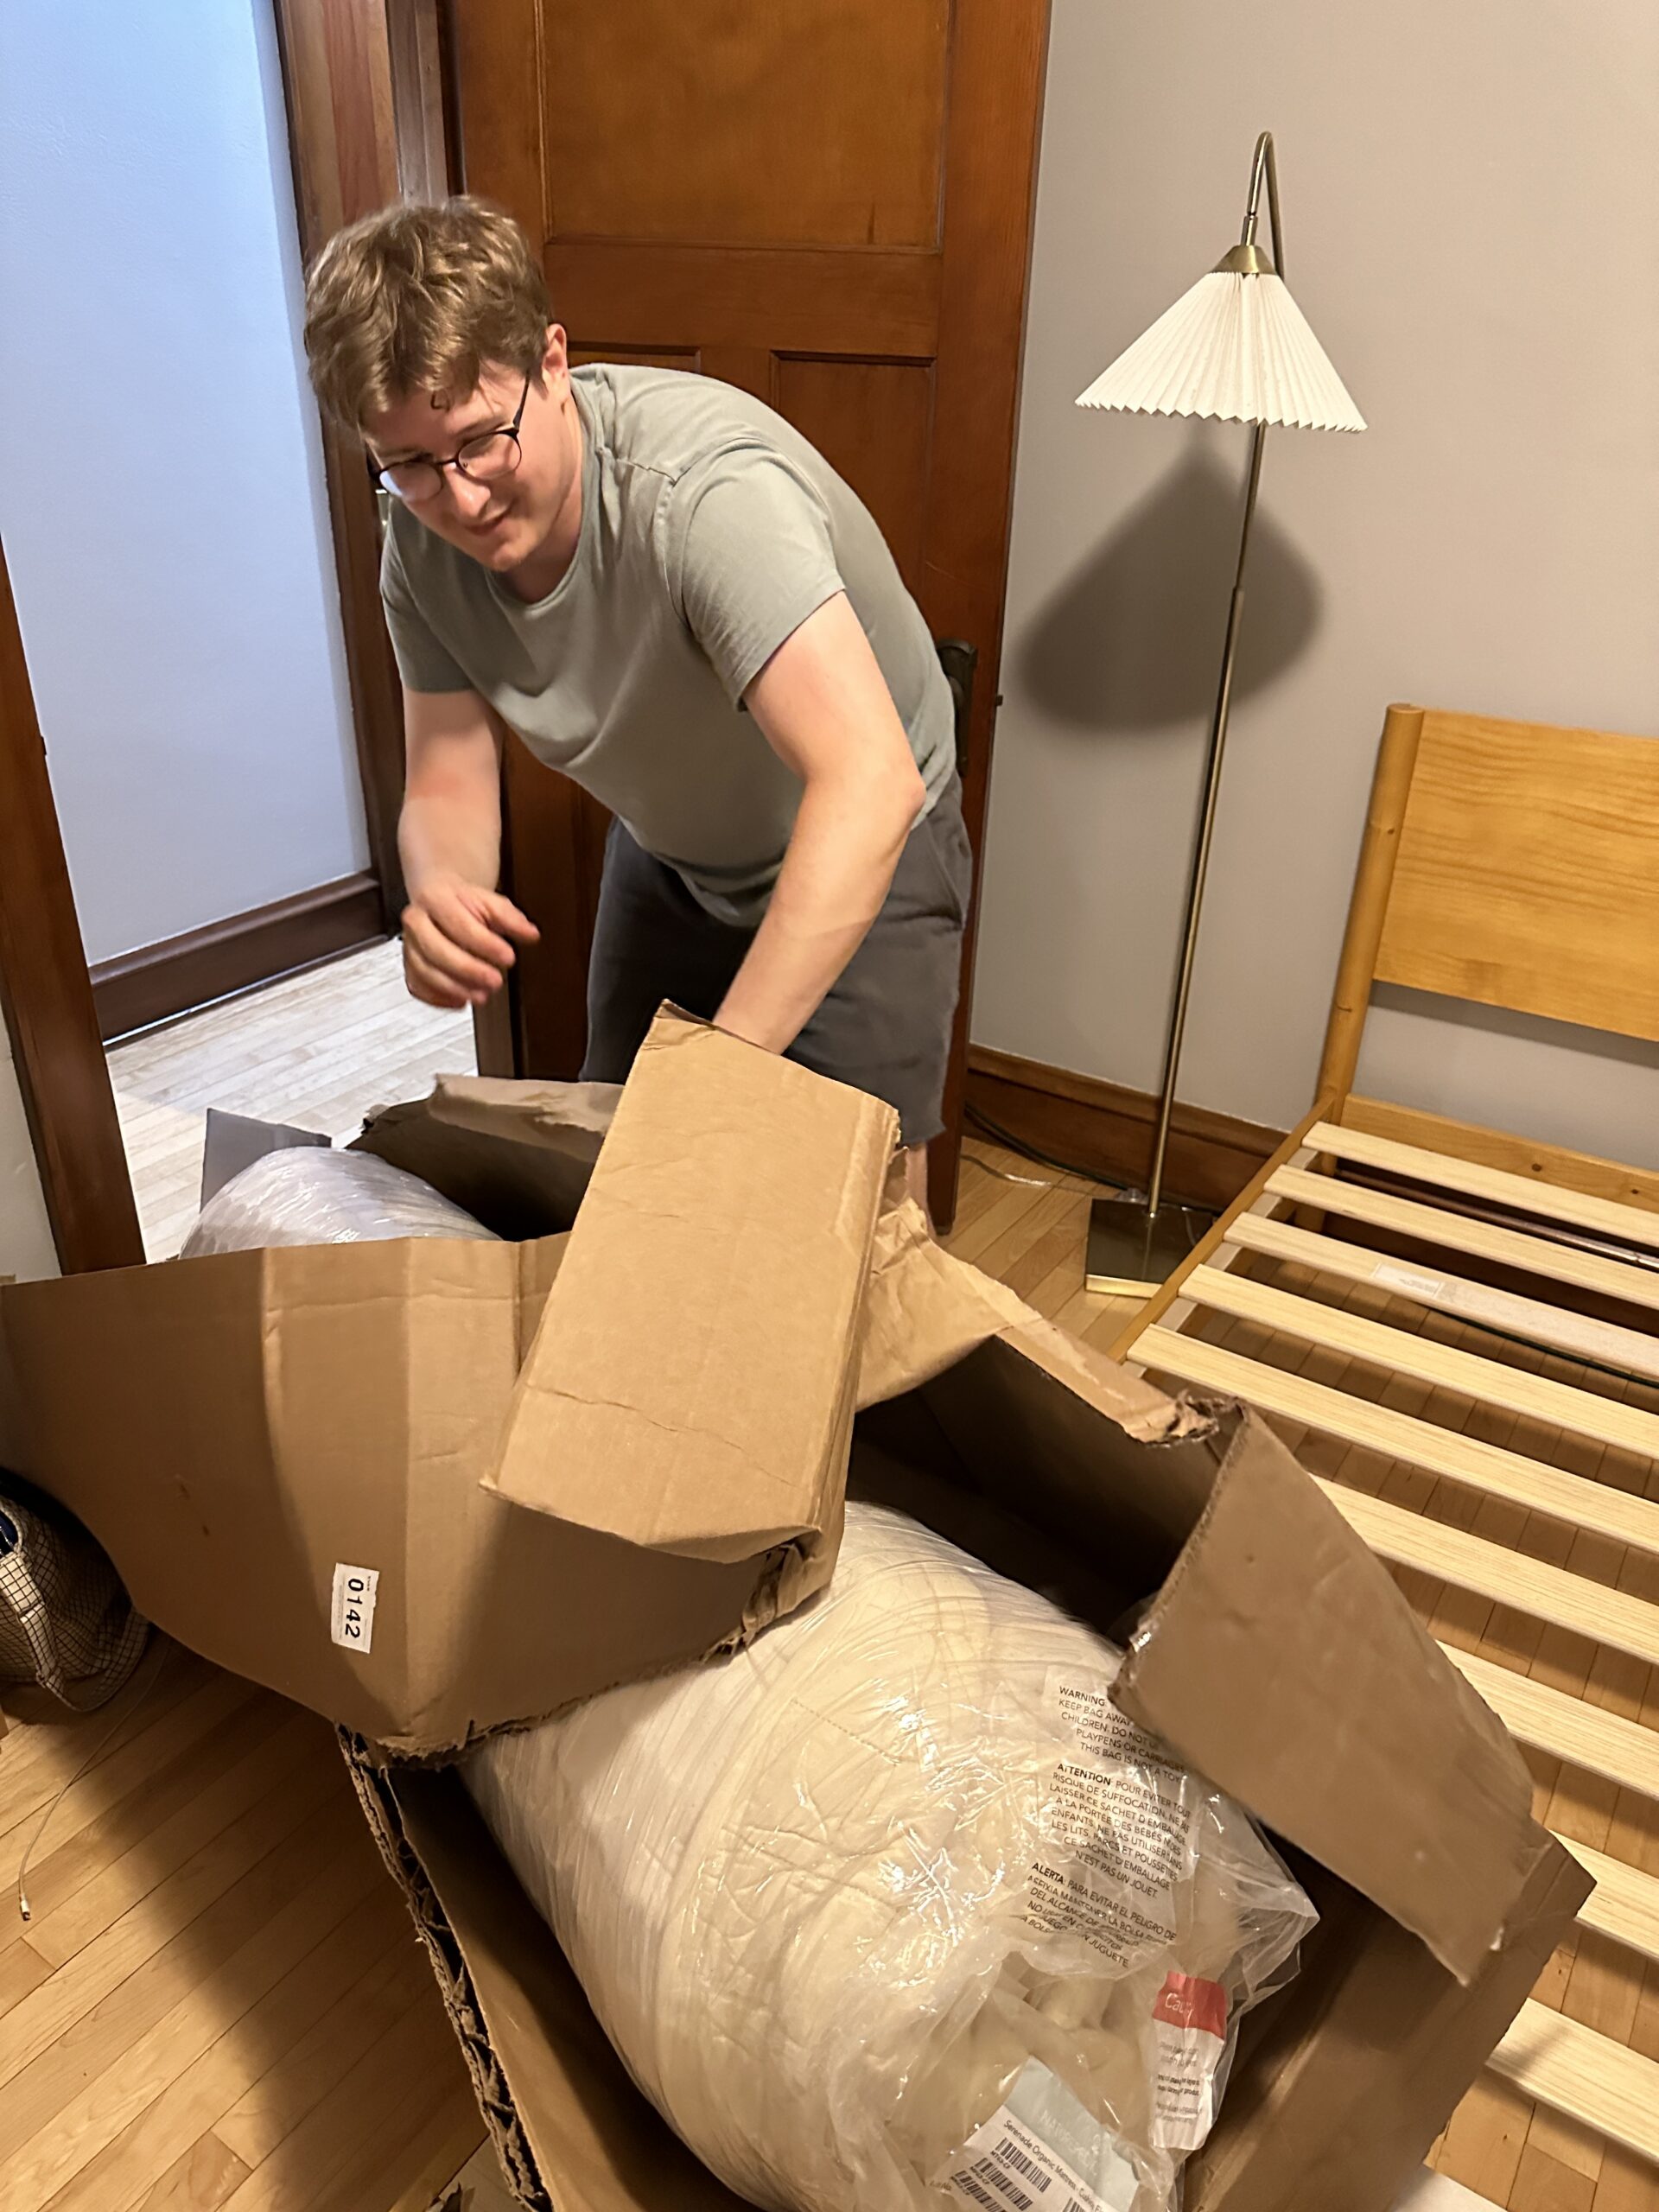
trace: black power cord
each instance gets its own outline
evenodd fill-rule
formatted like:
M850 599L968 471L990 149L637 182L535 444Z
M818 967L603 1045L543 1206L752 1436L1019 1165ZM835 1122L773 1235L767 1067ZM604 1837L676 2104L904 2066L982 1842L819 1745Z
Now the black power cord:
M1064 1174L1072 1175L1109 1190L1124 1191L1129 1186L1101 1176L1096 1171L1046 1153L1014 1135L975 1105L967 1104L964 1109L965 1119L996 1143L1020 1157Z

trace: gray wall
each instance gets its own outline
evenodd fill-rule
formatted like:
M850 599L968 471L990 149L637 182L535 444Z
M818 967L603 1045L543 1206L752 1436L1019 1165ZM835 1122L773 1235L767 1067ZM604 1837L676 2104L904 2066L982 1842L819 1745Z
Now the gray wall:
M164 7L54 0L0 12L0 518L89 957L97 962L359 870L366 861L315 414L305 389L296 334L302 279L270 0L168 0Z
M1308 1103L1383 708L1391 698L1648 734L1659 726L1659 12L1649 0L1402 0L1361 10L1278 0L1246 10L1213 0L1055 0L1020 435L1008 613L974 1032L977 1042L1148 1090L1154 1084L1230 570L1246 430L1077 410L1074 396L1236 238L1255 132L1272 127L1281 156L1288 283L1371 426L1358 438L1287 430L1269 434L1244 646L1181 1092L1191 1101L1283 1127ZM1375 1020L1362 1084L1384 1094L1646 1162L1659 1161L1659 1052L1397 998Z

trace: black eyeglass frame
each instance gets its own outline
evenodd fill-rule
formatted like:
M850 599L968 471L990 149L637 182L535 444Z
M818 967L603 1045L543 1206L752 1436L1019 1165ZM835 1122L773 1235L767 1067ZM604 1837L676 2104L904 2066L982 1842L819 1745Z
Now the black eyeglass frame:
M414 495L422 499L435 497L443 486L443 471L451 468L471 483L485 484L497 479L474 477L465 464L464 456L467 447L504 436L511 440L516 455L510 467L497 472L498 476L515 473L522 458L520 428L534 372L527 373L521 397L511 423L467 438L457 454L444 460L431 454L410 455L407 460L387 464L378 461L371 452L365 450L365 467L373 489L408 503L412 496L386 480L389 469L417 464L434 470L436 480L433 492Z

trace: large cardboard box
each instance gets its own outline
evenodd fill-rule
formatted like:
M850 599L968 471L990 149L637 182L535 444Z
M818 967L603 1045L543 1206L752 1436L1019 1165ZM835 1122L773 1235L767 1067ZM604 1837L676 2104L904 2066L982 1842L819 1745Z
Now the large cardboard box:
M432 1179L512 1242L415 1240L233 1253L0 1290L0 1460L71 1507L109 1551L141 1611L189 1647L405 1757L449 1751L490 1727L537 1716L609 1684L727 1646L810 1593L832 1567L856 1372L855 1325L896 1123L888 1108L685 1019L660 1020L624 1093L461 1080L376 1119L364 1146Z
M902 1507L1104 1628L1143 1608L1116 1694L1125 1709L1253 1810L1289 1852L1323 1915L1296 1982L1250 2018L1217 2129L1189 2168L1186 2212L1386 2212L1570 1925L1588 1882L1531 1816L1528 1774L1502 1728L1427 1637L1384 1571L1256 1417L1230 1403L1173 1402L1077 1344L929 1241L912 1207L878 1208L893 1130L886 1109L691 1023L660 1023L622 1099L568 1240L563 1231L595 1145L568 1093L467 1084L379 1120L365 1141L527 1243L371 1246L240 1255L0 1293L0 1452L75 1509L110 1548L143 1606L186 1643L346 1722L359 1795L426 1940L493 2135L524 2205L564 2212L731 2212L735 2203L642 2103L451 1768L396 1763L753 1633L830 1572L848 1470L855 1490ZM340 1573L378 1570L372 1645L338 1642Z
M1129 1607L1143 1606L1116 1695L1120 1705L1252 1810L1284 1847L1322 1915L1295 1982L1249 2018L1217 2128L1187 2168L1185 2212L1388 2212L1569 1928L1590 1885L1573 1858L1531 1818L1529 1778L1508 1735L1426 1634L1387 1573L1262 1421L1230 1402L1175 1402L1079 1345L929 1242L915 1210L897 1205L879 1224L863 1340L850 1489L903 1509L1107 1630ZM543 2212L737 2212L738 2201L700 2166L644 2104L601 2031L550 1930L535 1913L452 1771L389 1769L354 1748L349 1758L365 1809L425 1938L501 2159L524 2205ZM798 1164L836 1180L835 1159Z

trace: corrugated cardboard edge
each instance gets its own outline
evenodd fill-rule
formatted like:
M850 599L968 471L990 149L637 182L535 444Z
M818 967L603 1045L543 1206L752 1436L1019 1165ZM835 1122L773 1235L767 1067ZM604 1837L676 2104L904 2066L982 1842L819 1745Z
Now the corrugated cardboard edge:
M423 1772L380 1775L363 1763L350 1738L341 1738L349 1770L385 1863L404 1895L436 1974L441 1995L461 2041L486 2127L518 2201L530 2212L583 2212L595 2202L642 2203L644 2187L679 2212L747 2212L642 2099L598 2023L554 1936L508 1871L458 1776ZM555 2069L567 2121L556 2152L563 2169L544 2167L513 2094L509 2066L495 2047L498 2043L556 2052ZM492 1862L480 1881L473 1878L480 1856ZM465 1930L474 1963L464 1954L456 1923Z
M741 1621L732 1630L712 1642L582 1689L580 1694L526 1713L483 1726L475 1725L460 1739L441 1738L429 1730L374 1738L342 1727L358 1755L376 1770L439 1770L453 1765L470 1751L494 1736L532 1729L614 1688L661 1679L730 1656L743 1649L772 1624L794 1611L830 1580L839 1553L844 1509L844 1498L815 1542L779 1546L755 1560L756 1580Z
M546 2191L484 2021L472 1980L458 1943L423 1865L407 1840L390 1776L378 1766L368 1746L343 1729L338 1736L351 1783L388 1872L404 1896L433 1970L442 2005L457 2037L486 2131L517 2202L529 2212L561 2212Z

